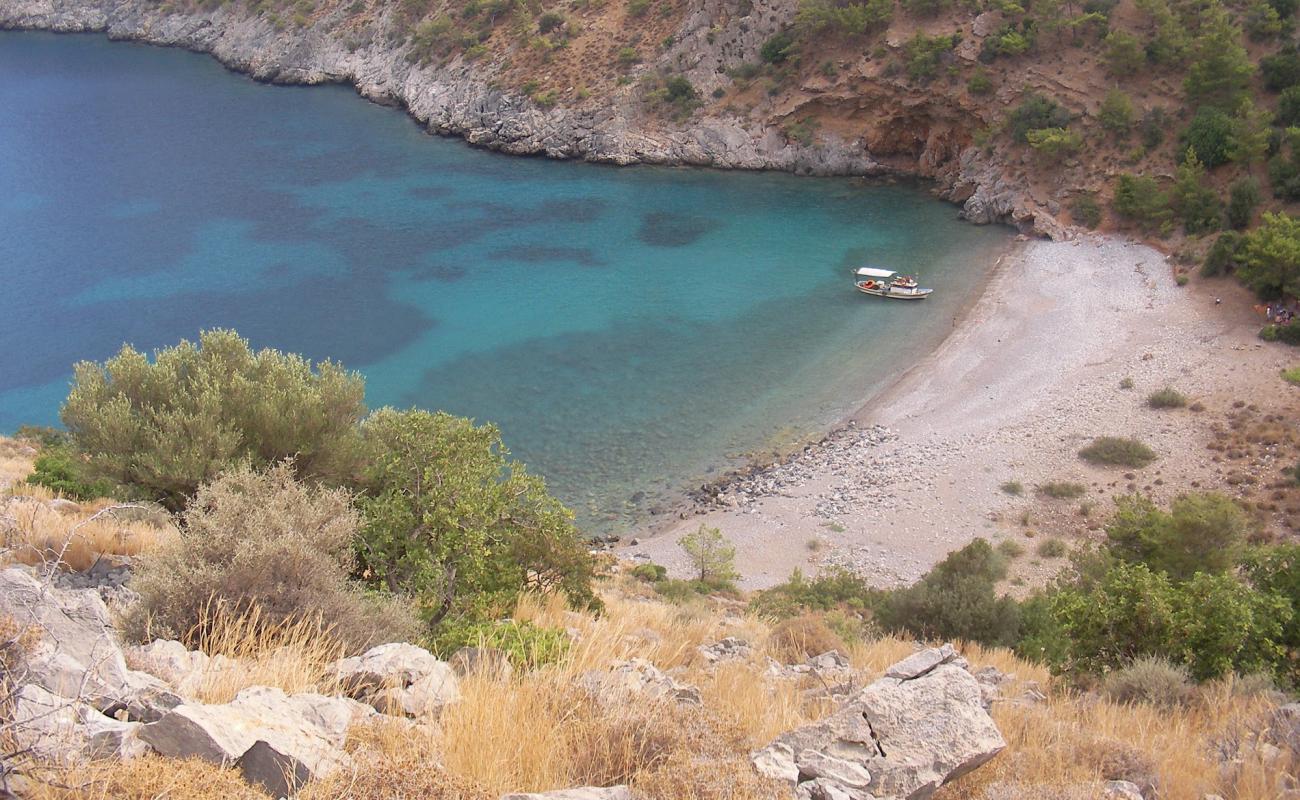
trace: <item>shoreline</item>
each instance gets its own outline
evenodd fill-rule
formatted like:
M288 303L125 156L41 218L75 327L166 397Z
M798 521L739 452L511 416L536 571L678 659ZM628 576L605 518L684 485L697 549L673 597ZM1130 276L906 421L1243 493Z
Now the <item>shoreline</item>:
M1244 496L1249 489L1233 484L1206 444L1212 427L1244 397L1272 397L1295 404L1294 393L1278 388L1277 370L1290 362L1284 347L1260 342L1248 292L1228 279L1177 286L1165 255L1150 247L1112 237L1088 234L1072 242L1026 242L1005 254L983 292L940 345L899 379L865 401L857 413L819 442L783 459L734 476L688 508L686 517L640 534L637 545L616 548L620 556L663 564L675 575L685 574L676 538L702 524L718 528L735 543L742 588L755 589L779 583L796 567L808 575L829 568L848 568L883 588L913 582L949 552L977 537L1031 544L1033 536L1094 537L1113 497L1141 489L1163 503L1192 486ZM1076 457L1079 447L1102 435L1136 436L1154 447L1162 458L1146 469L1130 471L1092 467ZM1147 392L1172 385L1195 399L1206 411L1153 411L1144 405ZM1088 486L1086 497L1072 504L1035 495L1034 485L1064 479ZM1024 559L1022 582L1043 581L1064 564L1059 560ZM1011 480L1026 486L1024 496L1012 496L999 488ZM1134 380L1135 389L1120 389L1123 378Z

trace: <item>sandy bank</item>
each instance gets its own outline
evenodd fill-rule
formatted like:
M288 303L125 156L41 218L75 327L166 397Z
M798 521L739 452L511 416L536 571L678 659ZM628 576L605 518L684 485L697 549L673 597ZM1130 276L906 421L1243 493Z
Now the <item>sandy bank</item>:
M781 581L796 567L810 573L828 565L849 566L882 586L912 581L949 552L977 536L1026 538L1026 532L1082 531L1082 523L1062 524L1079 507L1033 497L1032 487L1046 481L1071 480L1089 486L1087 500L1103 512L1114 495L1141 488L1158 497L1194 486L1219 487L1225 469L1205 447L1207 426L1236 400L1266 397L1295 407L1298 392L1279 381L1277 371L1297 359L1282 346L1261 343L1249 295L1227 280L1177 287L1165 256L1152 248L1099 236L1068 242L1031 242L1006 256L985 293L942 346L856 415L854 424L812 450L727 489L715 506L621 552L649 558L679 572L684 566L675 538L702 523L719 527L736 543L743 585L754 589ZM1080 447L1098 435L1136 436L1153 446L1162 458L1127 479L1124 470L1091 468L1076 456ZM1154 411L1144 404L1148 392L1171 385L1202 403L1206 411ZM998 487L1013 479L1026 486L1026 496L1009 496ZM1126 376L1135 383L1132 389L1119 388Z

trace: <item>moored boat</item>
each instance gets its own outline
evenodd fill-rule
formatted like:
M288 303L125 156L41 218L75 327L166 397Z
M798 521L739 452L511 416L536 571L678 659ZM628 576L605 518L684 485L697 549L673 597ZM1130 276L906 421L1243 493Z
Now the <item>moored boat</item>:
M898 299L923 299L932 293L934 289L921 287L914 277L902 275L896 271L867 267L860 267L855 272L855 286L861 292L877 296Z

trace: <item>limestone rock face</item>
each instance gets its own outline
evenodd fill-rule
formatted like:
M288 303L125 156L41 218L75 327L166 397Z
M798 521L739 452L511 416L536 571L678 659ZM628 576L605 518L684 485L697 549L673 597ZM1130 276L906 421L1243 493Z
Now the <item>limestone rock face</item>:
M149 721L181 702L181 698L153 676L129 670L111 624L107 608L97 592L91 589L65 590L41 580L25 569L10 568L0 571L0 613L11 617L19 629L32 631L34 641L15 669L17 682L38 686L57 696L86 703L98 711L111 715L123 710L133 719Z
M749 657L752 652L750 645L745 641L736 637L727 637L717 642L698 646L697 651L704 661L710 664L732 659L741 659Z
M181 642L173 640L156 640L150 644L126 648L125 654L129 662L137 666L140 670L164 681L184 696L193 696L199 688L210 663L209 657L204 652L188 650Z
M220 765L238 764L250 781L258 782L280 795L310 779L330 773L350 761L342 749L349 726L374 715L373 709L350 699L310 694L288 695L277 688L253 687L241 691L231 703L218 705L184 704L140 730L140 737L162 755L175 758L198 758ZM259 748L249 756L256 744Z
M18 748L29 750L39 758L58 764L71 764L94 758L115 758L126 760L144 754L150 748L137 737L141 722L125 722L106 716L87 704L56 695L34 684L19 687L12 697L12 732Z
M420 647L407 643L390 643L375 647L360 656L345 658L336 663L336 669L340 679L352 697L370 704L379 712L419 716L438 713L445 705L459 700L459 685L457 677L451 666Z
M796 796L814 798L873 798L877 800L923 800L935 792L939 786L985 763L1005 747L1005 741L985 709L980 685L965 669L951 662L959 658L952 648L935 648L917 653L890 668L886 674L912 677L885 677L864 688L832 716L784 734L754 756L754 765L763 775L795 783Z
M587 689L607 702L613 703L625 701L630 697L641 696L659 699L667 699L686 704L699 705L701 700L698 688L678 681L645 659L635 658L629 660L614 662L606 672L590 671L580 679Z

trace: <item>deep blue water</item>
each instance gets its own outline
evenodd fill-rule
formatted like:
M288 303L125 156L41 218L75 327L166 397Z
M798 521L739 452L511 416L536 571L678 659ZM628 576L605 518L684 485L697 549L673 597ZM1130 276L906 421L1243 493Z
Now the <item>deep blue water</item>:
M227 72L207 57L83 36L1 33L0 46L0 432L25 423L54 424L74 361L106 358L126 341L146 350L168 345L210 326L233 327L260 345L340 360L366 374L370 404L439 408L500 424L508 445L589 522L618 524L738 456L792 441L826 426L944 336L1006 242L1005 231L961 224L954 209L910 188L874 186L858 180L657 168L616 168L502 156L426 135L400 112L368 104L346 88L271 88ZM864 260L918 271L939 292L922 304L881 301L852 292L848 268Z

